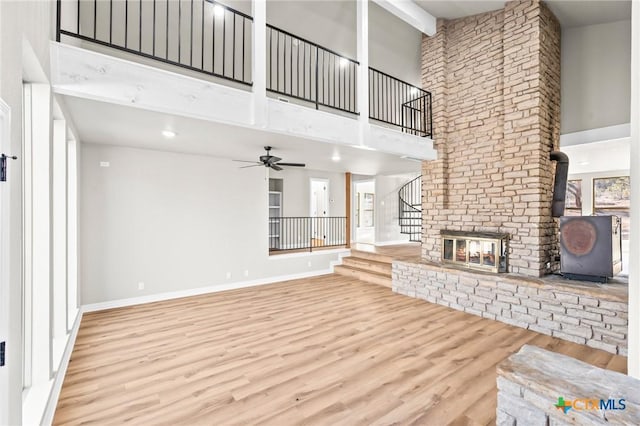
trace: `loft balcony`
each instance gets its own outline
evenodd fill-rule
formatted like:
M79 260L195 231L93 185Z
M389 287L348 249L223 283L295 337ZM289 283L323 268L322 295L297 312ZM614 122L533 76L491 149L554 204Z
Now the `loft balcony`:
M261 20L261 25L248 13L211 0L132 0L116 1L58 0L57 5L57 42L51 45L53 86L56 93L125 105L326 142L370 149L417 159L434 159L435 153L432 147L431 94L419 87L362 63L354 58Z

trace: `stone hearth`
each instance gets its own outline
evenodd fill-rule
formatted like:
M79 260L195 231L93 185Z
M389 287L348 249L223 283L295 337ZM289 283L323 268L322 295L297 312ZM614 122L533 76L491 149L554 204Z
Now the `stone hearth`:
M627 355L628 300L628 287L626 282L620 279L604 284L567 280L554 275L541 278L525 277L512 274L495 274L486 272L463 270L454 267L421 260L409 261L394 261L392 268L392 288L395 292L477 315L566 340L604 350L616 354Z

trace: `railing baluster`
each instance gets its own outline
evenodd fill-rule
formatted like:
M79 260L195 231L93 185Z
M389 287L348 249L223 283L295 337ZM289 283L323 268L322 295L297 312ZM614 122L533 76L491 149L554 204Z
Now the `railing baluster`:
M139 43L138 48L141 53L142 51L142 0L138 0L139 6L139 31L138 29L139 35Z
M153 19L152 40L152 53L154 57L156 54L156 47L155 49L156 41L156 0L153 0Z
M245 42L246 32L245 27L246 19L243 18L242 21L242 81L245 81Z
M202 0L201 3L201 60L200 65L201 63L201 68L204 69L204 43L205 23L204 19L205 11L205 4L204 0Z
M97 39L97 0L94 0L94 12L93 21L94 19L93 26L94 33L93 35L94 39Z
M315 97L314 95L315 101L315 105L316 109L319 109L319 100L318 91L319 83L318 79L319 77L318 60L318 56L319 50L316 46L315 50L316 54L315 55Z
M233 44L232 53L232 77L235 78L235 62L236 32L236 17L237 16L233 15L233 31L232 46Z
M193 30L194 12L193 8L194 0L191 0L190 5L190 41L189 45L190 49L190 66L193 66Z
M216 19L217 17L215 11L215 7L216 6L212 5L212 56L212 72L215 73L215 55L216 39L215 35L216 23Z
M128 8L129 10L128 4L128 0L125 0L125 48L129 47L128 46Z

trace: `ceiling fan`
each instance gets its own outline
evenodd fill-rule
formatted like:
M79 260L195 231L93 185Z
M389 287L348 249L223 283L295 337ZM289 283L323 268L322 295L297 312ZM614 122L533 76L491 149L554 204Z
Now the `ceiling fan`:
M289 163L279 162L283 159L269 154L272 148L271 146L265 146L266 154L259 157L259 161L232 160L238 162L253 163L255 164L239 167L242 168L247 168L252 167L263 166L278 171L284 170L281 166L296 167L305 167L305 163Z

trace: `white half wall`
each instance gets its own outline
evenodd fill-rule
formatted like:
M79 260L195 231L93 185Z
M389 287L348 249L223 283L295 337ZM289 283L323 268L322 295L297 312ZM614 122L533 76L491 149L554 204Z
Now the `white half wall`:
M81 250L83 254L81 269L81 304L92 304L219 285L223 287L235 283L328 270L331 262L338 260L338 253L268 256L268 181L264 168L239 169L230 161L218 158L129 148L83 144L81 159Z

